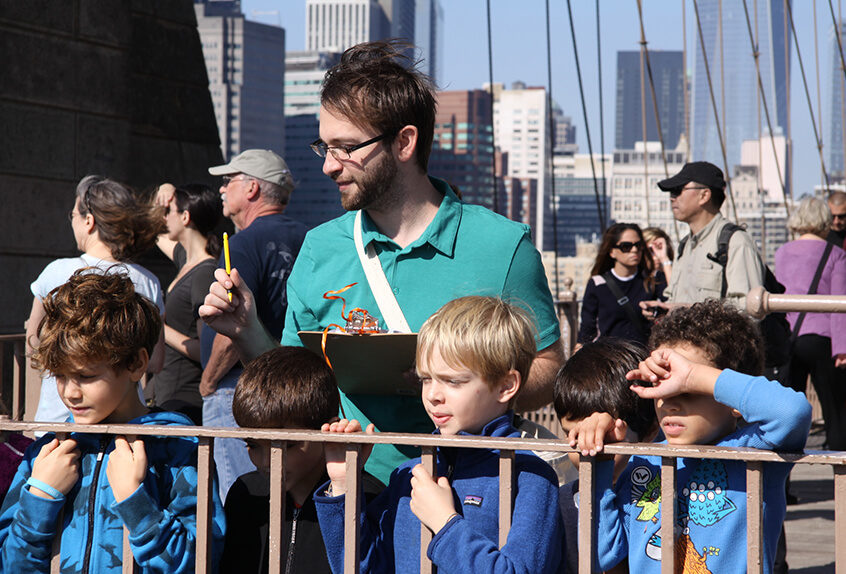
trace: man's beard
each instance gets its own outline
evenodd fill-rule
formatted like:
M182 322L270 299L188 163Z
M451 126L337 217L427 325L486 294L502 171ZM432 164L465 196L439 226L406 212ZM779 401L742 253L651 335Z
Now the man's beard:
M383 206L388 198L392 196L398 169L394 158L389 154L384 154L383 158L378 164L373 166L353 181L357 190L351 193L341 194L342 207L347 211L352 211Z

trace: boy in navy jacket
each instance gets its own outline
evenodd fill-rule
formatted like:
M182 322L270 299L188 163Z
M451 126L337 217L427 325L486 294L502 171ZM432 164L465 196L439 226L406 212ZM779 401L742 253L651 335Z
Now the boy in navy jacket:
M124 528L128 529L131 552L143 572L193 572L195 567L197 471L197 439L192 437L131 437L75 432L60 440L50 432L28 448L0 512L0 572L49 572L53 544L62 510L61 571L121 573ZM182 414L150 410L140 400L136 387L162 330L158 308L136 292L130 279L118 273L102 275L92 268L78 271L64 284L53 290L43 301L45 316L39 327L33 365L55 374L60 397L72 413L72 423L85 424L191 425L192 421ZM215 488L210 489L213 497L210 530L213 571L222 547L224 531L223 510Z
M364 507L361 516L361 572L417 572L420 566L420 534L421 522L435 534L426 552L441 574L464 572L557 572L561 556L561 527L557 502L557 479L551 468L533 453L518 451L515 458L515 498L511 529L505 546L498 547L498 450L439 448L436 455L438 479L433 478L415 458L394 471L385 492ZM423 325L418 336L417 371L422 383L422 398L425 409L437 428L434 434L520 437L519 433L512 425L512 406L536 353L534 331L526 313L494 297L463 297L446 304ZM342 572L344 545L343 529L345 482L344 446L326 443L327 471L331 480L315 494L320 525L333 571ZM359 422L342 420L322 428L329 432L360 432Z
M759 330L752 320L732 307L713 300L674 311L654 326L649 344L655 351L627 375L633 391L641 398L654 399L658 421L669 445L712 445L796 452L804 447L810 425L811 407L802 395L757 375L763 370L763 349ZM692 458L677 458L677 525L675 541L662 541L660 534L661 457L632 456L620 478L612 485L612 461L598 463L595 501L599 510L597 548L598 567L604 571L627 557L630 571L642 573L659 572L662 545L675 544L676 572L746 573L746 489L745 462L739 461ZM763 463L763 572L771 573L776 546L786 511L785 482L792 466L786 463ZM602 451L603 444L623 440L627 424L607 413L594 413L570 431L570 444L591 455Z

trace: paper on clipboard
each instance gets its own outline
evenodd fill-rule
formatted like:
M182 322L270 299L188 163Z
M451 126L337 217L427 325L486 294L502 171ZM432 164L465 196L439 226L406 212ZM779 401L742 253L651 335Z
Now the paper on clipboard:
M417 333L391 333L353 334L338 332L331 332L327 335L326 352L334 369L339 388L347 394L384 395L398 395L409 396L420 395L420 386L410 382L403 374L413 367L415 361ZM307 348L319 355L323 355L321 340L323 336L323 331L301 331L297 334Z

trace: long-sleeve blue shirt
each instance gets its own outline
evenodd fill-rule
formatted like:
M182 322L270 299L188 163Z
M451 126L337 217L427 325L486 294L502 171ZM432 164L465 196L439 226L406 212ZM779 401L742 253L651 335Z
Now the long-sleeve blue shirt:
M557 572L560 563L562 530L557 503L558 492L556 476L549 465L530 452L518 451L515 458L516 493L511 528L506 544L500 549L498 545L498 505L499 499L498 450L443 448L437 452L438 475L449 478L453 492L456 510L460 515L451 519L433 538L426 552L441 574L474 572L497 573L525 572L539 574ZM363 509L361 516L361 572L419 572L421 523L410 509L411 469L421 461L414 458L395 470L385 491ZM320 525L333 573L343 572L344 538L344 496L328 497L315 495ZM519 437L519 432L511 425L512 415L508 413L488 423L482 431L482 436ZM325 486L316 492L324 492Z
M197 438L143 436L148 462L147 475L136 491L118 504L115 499L106 475L109 454L114 450L114 436L72 433L80 451L80 479L63 500L44 499L31 493L25 484L32 472L33 461L43 446L55 437L51 432L28 448L0 512L0 572L49 572L52 544L57 533L60 510L64 509L61 545L61 572L84 572L87 555L89 573L121 573L124 526L128 529L132 553L142 572L170 573L193 572L195 565L197 486ZM211 565L216 565L223 548L225 524L223 509L215 487L210 490L213 498L210 534L214 555ZM133 420L129 424L191 425L190 419L178 413L153 412Z
M677 480L676 571L726 574L746 572L746 489L745 462L727 460L680 458L677 462ZM598 464L595 498L599 511L597 526L597 555L600 570L608 569L627 557L630 571L640 573L659 572L662 541L660 536L661 474L660 458L633 456L616 484L612 487L613 461ZM717 442L717 446L757 448L765 450L796 451L804 447L811 421L811 408L804 396L767 379L724 370L717 380L713 397L719 402L739 411L747 424ZM764 463L763 480L763 565L765 573L771 573L777 541L786 512L785 481L793 465L786 463Z

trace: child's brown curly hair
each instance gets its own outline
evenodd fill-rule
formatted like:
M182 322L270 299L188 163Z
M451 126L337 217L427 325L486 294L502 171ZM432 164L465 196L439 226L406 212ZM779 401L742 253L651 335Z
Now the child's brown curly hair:
M157 307L150 301L136 292L130 279L118 269L111 269L104 274L99 268L90 267L78 270L66 283L52 290L43 301L45 315L38 326L37 334L39 342L31 358L33 368L59 374L66 373L83 364L105 362L115 371L137 367L139 350L144 349L151 355L160 335L162 323Z

